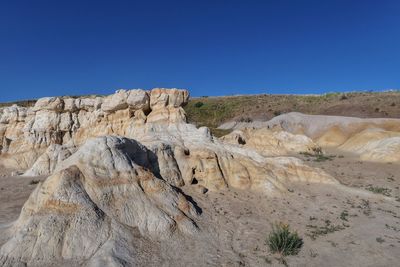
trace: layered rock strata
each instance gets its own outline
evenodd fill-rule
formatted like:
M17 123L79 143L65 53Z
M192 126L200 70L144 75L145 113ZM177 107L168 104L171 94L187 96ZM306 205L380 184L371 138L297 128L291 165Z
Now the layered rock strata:
M186 122L186 116L182 106L187 103L189 95L186 90L153 89L149 92L141 90L120 90L108 97L80 98L40 98L33 108L8 107L1 114L1 131L2 151L0 158L3 165L24 170L28 176L44 175L49 177L36 188L25 204L19 218L8 231L9 239L0 249L0 266L26 265L41 266L58 264L100 266L134 266L135 260L134 242L139 236L159 241L178 236L197 235L202 233L195 223L200 209L183 192L186 186L194 186L209 190L223 190L230 187L245 190L256 190L266 194L285 193L288 185L294 182L337 184L336 180L321 170L309 167L297 158L284 156L288 152L314 148L315 144L307 138L286 133L257 132L255 136L245 132L239 134L248 142L248 146L235 142L234 135L221 140L211 135L207 127L198 128ZM257 149L263 143L263 150Z

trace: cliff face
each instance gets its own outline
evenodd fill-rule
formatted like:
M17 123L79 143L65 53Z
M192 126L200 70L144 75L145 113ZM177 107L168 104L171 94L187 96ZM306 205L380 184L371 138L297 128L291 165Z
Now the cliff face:
M270 138L256 137L250 144L274 151L276 157L257 152L251 145L247 147L217 139L204 127L198 129L193 125L186 123L186 116L182 106L187 103L189 95L186 90L153 89L149 92L141 90L119 90L115 94L101 98L42 98L31 108L9 107L4 110L1 119L2 164L8 167L23 169L28 176L45 175L50 176L37 187L24 206L19 218L12 227L9 241L0 249L0 265L11 266L22 262L39 265L65 261L86 262L95 266L106 263L111 266L124 262L134 263L132 243L135 238L133 229L138 229L140 235L162 240L177 235L196 235L200 233L195 223L198 207L178 187L193 186L202 190L222 190L228 187L259 191L271 194L287 191L286 185L296 181L336 184L336 180L321 170L309 167L297 158L283 156L286 150L297 152L314 145L311 140L283 134L276 137L278 142L270 142ZM282 149L281 142L288 142ZM124 251L118 255L114 251Z
M189 95L186 90L168 89L154 89L149 92L142 90L119 90L114 94L106 97L84 98L71 98L49 97L39 99L32 108L27 108L15 106L4 108L0 121L0 146L5 166L16 168L25 169L31 166L36 160L50 145L64 145L70 147L79 146L89 138L106 135L114 135L129 136L129 132L134 128L142 126L147 122L172 123L184 123L186 119L182 107L187 103Z

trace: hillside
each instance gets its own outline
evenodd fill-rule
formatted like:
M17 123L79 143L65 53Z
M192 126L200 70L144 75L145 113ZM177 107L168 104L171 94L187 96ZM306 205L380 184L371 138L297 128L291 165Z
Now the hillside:
M257 120L266 121L274 117L283 113L294 112L299 112L307 114L336 115L341 116L351 116L365 118L400 118L400 94L398 91L373 93L369 92L336 93L332 93L321 95L273 95L269 94L213 97L208 97L192 98L185 108L190 122L200 126L207 126L217 135L222 135L228 132L216 128L224 122L233 121L250 121Z

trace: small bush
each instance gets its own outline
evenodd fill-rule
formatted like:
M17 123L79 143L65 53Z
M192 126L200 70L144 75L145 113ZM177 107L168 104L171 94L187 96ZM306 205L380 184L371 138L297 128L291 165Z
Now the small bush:
M31 180L29 184L32 185L37 184L41 181L37 180Z
M236 121L241 122L249 123L253 122L252 118L248 117L241 117Z
M366 187L366 190L370 191L376 194L382 194L382 195L390 197L391 196L391 192L392 190L387 188L379 187L375 187L371 185L368 185L368 187Z
M278 116L282 114L282 112L280 111L275 111L273 112L274 116Z
M205 104L202 102L196 102L195 105L196 108L199 108L203 106Z
M307 157L314 157L314 161L317 162L321 162L329 160L330 161L337 156L333 155L324 155L322 149L320 148L314 148L312 153L306 151L304 152L300 152L298 153Z
M274 225L272 233L268 236L267 241L270 250L274 253L278 253L282 256L293 255L297 255L303 245L303 239L298 236L297 232L292 232L287 224L280 223Z
M315 155L323 155L323 151L322 151L321 147L314 147L313 149L312 147L312 151L313 151Z
M346 229L341 225L332 225L330 221L329 220L325 220L325 225L323 226L312 225L308 225L305 227L313 229L309 232L311 232L311 234L306 234L313 240L314 240L319 236L327 235L327 234L342 230Z
M334 160L332 159L336 156L330 155L317 154L315 159L313 160L316 162L321 162L329 160L329 161Z
M346 221L348 221L348 217L347 219L348 215L349 215L347 210L344 210L340 215L340 219Z

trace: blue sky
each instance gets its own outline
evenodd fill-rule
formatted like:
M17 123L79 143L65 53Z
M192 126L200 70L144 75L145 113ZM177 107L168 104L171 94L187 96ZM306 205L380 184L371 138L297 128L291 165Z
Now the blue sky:
M243 1L89 1L24 1L12 0L0 2L0 102L34 98L51 95L108 94L119 88L138 88L169 87L188 88L194 96L267 93L317 93L335 91L400 89L400 1L340 1Z

